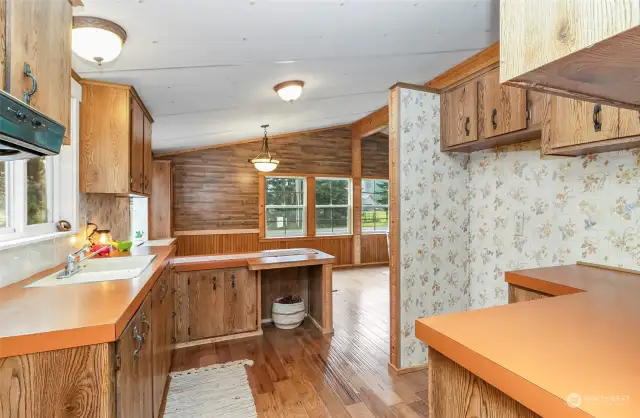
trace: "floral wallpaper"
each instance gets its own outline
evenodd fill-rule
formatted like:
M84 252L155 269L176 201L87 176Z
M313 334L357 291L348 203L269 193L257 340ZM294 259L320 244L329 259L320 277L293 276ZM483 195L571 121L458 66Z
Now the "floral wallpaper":
M640 270L640 149L591 155L582 157L553 157L541 160L538 143L532 142L503 148L472 153L469 166L470 202L470 245L471 308L477 308L507 304L507 286L504 280L504 271L555 265L572 264L579 260Z
M414 322L417 318L461 311L468 308L470 296L468 264L469 222L468 155L440 153L440 120L439 116L440 100L438 95L406 89L400 89L400 182L401 198L400 202L401 324L401 367L423 364L427 356L426 347L415 336Z

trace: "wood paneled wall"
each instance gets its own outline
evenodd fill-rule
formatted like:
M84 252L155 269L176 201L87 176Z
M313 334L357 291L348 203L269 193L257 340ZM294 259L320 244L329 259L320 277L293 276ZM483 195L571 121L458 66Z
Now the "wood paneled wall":
M361 237L361 264L375 263L388 262L389 260L386 234L363 234Z
M258 229L258 171L247 161L257 155L262 145L258 142L253 142L192 152L165 157L173 162L174 170L174 230L179 231L250 229ZM309 175L323 174L351 176L351 131L347 127L307 133L270 140L270 151L281 162L274 174L279 175L295 173L303 173Z
M246 252L279 249L304 248L311 248L336 256L336 265L352 265L352 236L327 237L259 240L259 233L247 233L245 234L222 234L200 235L183 235L178 237L178 256L227 254L229 253Z
M382 133L378 133L362 139L362 177L372 177L380 179L387 179L389 176L389 140L388 136Z

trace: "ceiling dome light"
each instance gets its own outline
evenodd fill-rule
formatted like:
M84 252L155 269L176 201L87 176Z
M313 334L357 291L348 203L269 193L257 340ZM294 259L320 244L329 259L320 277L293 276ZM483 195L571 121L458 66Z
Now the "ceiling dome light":
M253 164L258 171L265 172L269 172L273 171L278 167L279 161L272 158L271 153L270 155L268 144L267 129L270 125L264 125L260 126L264 129L264 136L262 144L262 148L260 152L254 159L250 159L249 162Z
M286 81L278 84L273 88L279 96L285 101L292 102L296 100L300 97L302 90L304 86L304 82L299 80L293 80L291 81Z
M96 63L100 66L105 62L110 62L116 59L120 54L123 46L127 39L127 35L124 29L118 25L110 21L96 17L80 16L73 17L72 44L72 48L73 52L83 59Z

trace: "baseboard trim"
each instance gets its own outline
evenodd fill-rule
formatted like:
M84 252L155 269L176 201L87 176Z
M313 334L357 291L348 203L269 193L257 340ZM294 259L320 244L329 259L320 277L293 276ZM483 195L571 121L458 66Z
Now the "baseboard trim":
M334 270L341 269L356 268L365 267L380 266L389 265L389 262L372 262L370 263L354 264L334 265L333 268Z
M396 368L390 361L388 364L388 369L391 374L398 376L427 369L428 368L428 364L413 366L405 368Z
M182 348L190 347L220 342L255 337L263 335L263 331L261 330L223 336L208 338L181 343L177 343L173 345L172 349L174 350Z

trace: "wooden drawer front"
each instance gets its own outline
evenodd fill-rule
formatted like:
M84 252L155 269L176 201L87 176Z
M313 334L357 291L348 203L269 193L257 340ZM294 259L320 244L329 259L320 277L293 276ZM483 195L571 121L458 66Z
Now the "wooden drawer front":
M601 141L619 137L619 108L596 104L563 97L553 97L551 107L551 139L550 144L551 148L557 148ZM597 112L597 120L601 126L597 127L594 121L594 112ZM595 107L599 105L599 112Z
M508 299L509 303L515 303L536 300L551 297L550 295L533 290L524 288L513 284L509 284L508 295Z
M480 113L484 115L482 123L485 138L492 137L526 129L527 125L526 112L526 90L512 87L504 86L499 84L499 67L486 73L482 80L483 84L483 96L481 104L483 108Z
M474 80L443 94L443 99L441 99L441 134L445 147L448 147L464 143L475 141L478 139L477 124L477 82Z

